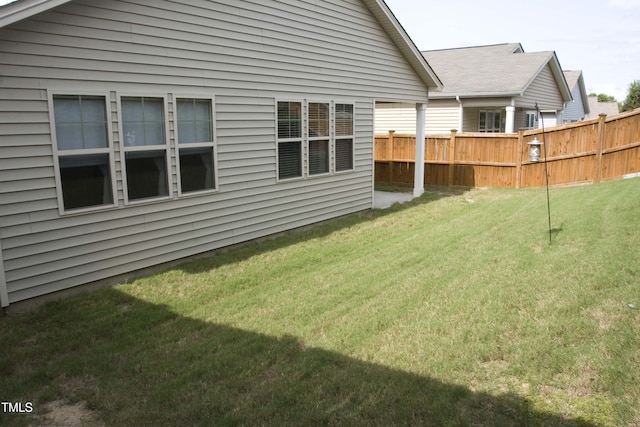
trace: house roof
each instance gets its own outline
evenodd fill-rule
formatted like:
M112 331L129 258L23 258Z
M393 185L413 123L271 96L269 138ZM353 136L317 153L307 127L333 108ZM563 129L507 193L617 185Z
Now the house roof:
M366 6L378 21L426 86L430 88L442 88L442 83L436 74L387 5L384 0L362 0ZM72 0L19 0L4 6L0 7L0 28L31 17L70 2Z
M589 96L588 99L590 110L589 114L587 114L587 118L596 118L601 114L605 114L608 116L616 115L619 114L619 110L617 102L598 102L597 96Z
M555 53L550 51L525 53L520 43L507 43L503 44L426 51L422 52L428 62L437 72L443 83L442 91L430 94L435 98L447 98L456 96L465 97L474 97L521 96L545 67L549 66L557 83L563 99L567 102L572 99L570 91Z
M590 108L582 71L580 70L564 70L564 75L568 85L572 92L577 85L579 89L582 100L583 108L585 114L590 112Z

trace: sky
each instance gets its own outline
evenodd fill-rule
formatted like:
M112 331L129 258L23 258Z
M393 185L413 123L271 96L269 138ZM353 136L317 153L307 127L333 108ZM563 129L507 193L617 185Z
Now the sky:
M623 101L627 94L629 84L635 80L640 80L640 0L583 0L579 1L553 0L522 1L506 0L479 1L474 0L386 0L387 4L420 50L429 50L517 42L521 43L525 52L555 51L564 70L582 70L587 92L603 93L614 96L618 101ZM0 6L11 1L0 0Z
M582 70L587 92L603 93L614 96L620 103L626 97L630 83L640 79L640 0L583 0L579 1L541 0L530 2L507 0L494 0L490 2L474 0L386 0L387 4L416 45L421 50L429 50L517 42L521 43L525 52L555 51L563 70Z

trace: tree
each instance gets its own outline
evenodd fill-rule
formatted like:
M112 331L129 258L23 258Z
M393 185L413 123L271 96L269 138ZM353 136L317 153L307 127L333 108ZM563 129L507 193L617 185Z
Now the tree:
M640 80L634 80L629 86L628 93L622 105L622 111L629 111L640 107Z
M614 96L605 94L604 93L596 94L594 91L587 96L591 97L595 96L596 97L598 102L616 102L616 100Z

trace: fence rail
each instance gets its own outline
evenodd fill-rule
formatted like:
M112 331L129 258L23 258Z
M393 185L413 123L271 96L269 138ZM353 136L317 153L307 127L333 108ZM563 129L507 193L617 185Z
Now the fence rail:
M528 188L545 186L544 162L529 162L528 143L536 137L545 144L550 185L567 185L619 179L628 174L640 173L640 108L631 112L608 118L604 115L591 120L550 128L543 133L541 129L522 130L515 134L459 133L455 130L449 135L430 135L425 138L425 185ZM413 184L415 157L415 135L389 133L375 136L375 179L377 183L404 183Z

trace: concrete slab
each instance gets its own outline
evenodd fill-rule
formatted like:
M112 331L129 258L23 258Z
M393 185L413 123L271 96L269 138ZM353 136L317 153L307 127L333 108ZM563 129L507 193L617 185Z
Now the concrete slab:
M374 191L374 198L373 209L385 209L390 207L396 203L403 203L409 201L413 199L413 195L408 193L385 192L383 191Z

